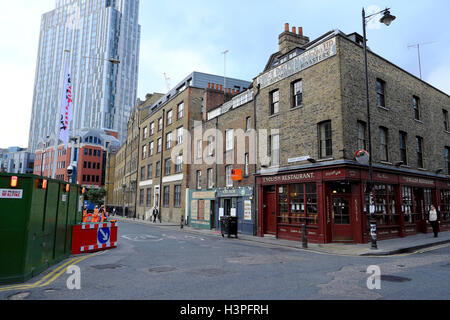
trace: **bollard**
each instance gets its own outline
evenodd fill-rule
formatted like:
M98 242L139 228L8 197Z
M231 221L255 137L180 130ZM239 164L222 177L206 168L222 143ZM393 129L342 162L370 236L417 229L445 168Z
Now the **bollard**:
M184 216L181 216L180 228L183 229L184 225Z
M308 248L307 235L307 231L306 224L303 224L302 227L302 244L303 248Z

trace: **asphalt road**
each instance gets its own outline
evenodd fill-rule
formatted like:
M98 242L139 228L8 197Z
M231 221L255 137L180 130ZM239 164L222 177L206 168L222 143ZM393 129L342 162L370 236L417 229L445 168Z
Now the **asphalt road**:
M214 235L198 235L182 231L174 227L159 227L121 222L119 226L119 248L99 254L79 256L85 260L73 262L79 267L81 289L68 289L67 284L69 277L64 268L58 269L59 275L54 271L57 266L28 282L29 287L0 287L0 299L49 300L267 300L304 300L339 299L352 300L401 299L450 300L450 246L443 246L407 255L387 257L348 257L314 253L234 239L229 239ZM367 286L368 277L367 268L374 265L381 270L381 288L370 290ZM46 276L45 280L34 286Z

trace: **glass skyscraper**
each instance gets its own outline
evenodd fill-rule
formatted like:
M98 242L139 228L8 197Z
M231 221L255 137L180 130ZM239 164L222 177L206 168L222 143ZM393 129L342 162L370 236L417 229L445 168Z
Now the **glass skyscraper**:
M139 0L56 0L56 9L43 15L41 20L39 46L35 79L32 113L29 136L29 149L32 153L37 149L37 145L48 136L54 136L56 119L60 112L64 71L67 60L70 65L73 93L73 120L69 129L74 130L86 128L104 129L118 133L119 140L124 141L126 137L127 123L130 113L136 102L141 28L138 23L139 9Z

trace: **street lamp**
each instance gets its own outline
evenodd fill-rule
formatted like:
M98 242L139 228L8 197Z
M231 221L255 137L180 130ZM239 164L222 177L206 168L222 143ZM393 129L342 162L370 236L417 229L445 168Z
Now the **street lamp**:
M43 145L43 151L41 163L41 174L39 175L43 176L43 170L45 163L46 148L48 147L48 141L50 137L51 136L47 136L44 144Z
M371 234L372 243L371 245L371 249L376 250L378 249L377 244L376 223L374 203L373 186L374 188L373 181L372 150L371 133L371 126L370 107L369 90L368 69L367 48L367 44L366 27L368 22L374 17L379 14L383 14L383 16L380 20L380 23L384 23L387 27L397 18L390 14L390 9L386 9L368 16L366 16L364 8L362 10L363 38L365 73L366 98L367 116L368 134L369 156L369 183L367 187L369 195L369 205Z

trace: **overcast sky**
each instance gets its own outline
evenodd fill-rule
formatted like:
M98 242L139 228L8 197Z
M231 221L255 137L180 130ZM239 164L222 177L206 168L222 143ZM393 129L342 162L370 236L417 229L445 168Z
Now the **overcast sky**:
M432 42L421 47L422 71L424 80L450 94L450 0L421 0L369 1L350 0L284 1L249 0L207 1L199 0L183 1L179 0L165 1L141 0L140 21L142 29L138 97L144 98L146 93L167 92L164 72L170 79L170 85L174 86L192 71L197 71L224 75L224 51L229 50L227 57L227 76L250 81L262 71L270 55L278 50L278 34L284 30L284 23L303 28L305 35L313 39L333 29L339 29L345 33L362 32L361 12L362 6L368 9L392 7L391 12L398 19L388 28L383 25L371 24L368 33L369 45L372 50L414 75L419 75L417 49L408 49L408 45ZM55 8L55 0L0 0L0 109L0 148L11 146L27 147L38 44L40 19L42 14Z

